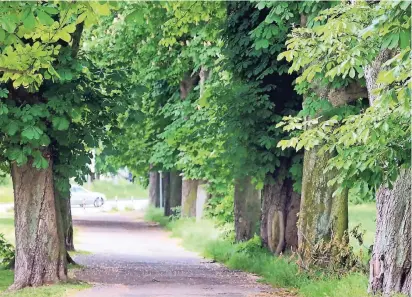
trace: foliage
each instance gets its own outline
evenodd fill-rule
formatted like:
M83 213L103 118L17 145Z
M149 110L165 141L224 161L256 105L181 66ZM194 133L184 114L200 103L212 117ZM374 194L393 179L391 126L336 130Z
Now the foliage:
M224 196L223 198L218 196L213 196L207 201L207 205L205 207L205 217L210 218L216 221L219 226L227 224L234 224L234 198L233 191L230 191L229 194Z
M410 3L399 1L370 4L360 1L352 5L342 4L322 12L318 18L323 24L314 28L295 28L287 43L288 50L279 55L279 59L285 58L293 63L289 71L302 71L297 81L297 88L304 92L312 92L306 87L311 83L343 86L356 79L362 84L365 67L369 67L383 50L393 50L396 54L382 66L379 73L377 82L380 86L368 95L373 105L363 110L358 114L341 117L333 116L329 119L316 117L311 119L289 117L277 125L287 131L300 131L291 138L280 141L278 146L283 148L292 147L298 150L302 148L310 149L317 145L322 145L320 153L336 151L338 155L331 159L325 171L338 170L338 174L328 185L339 184L338 193L345 187L349 188L354 185L366 193L384 184L391 186L396 179L401 168L410 167L410 96L411 92L410 63ZM371 100L375 95L377 100Z
M7 267L14 261L15 255L15 251L13 245L11 244L7 241L2 233L0 233L0 266Z
M161 208L156 208L152 206L149 206L146 210L144 218L146 220L144 221L158 223L162 226L166 226L169 222L169 218L164 216L164 210Z

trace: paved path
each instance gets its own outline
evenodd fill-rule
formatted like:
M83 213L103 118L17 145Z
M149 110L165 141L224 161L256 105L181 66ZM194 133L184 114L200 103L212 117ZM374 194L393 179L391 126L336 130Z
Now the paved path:
M285 296L275 292L272 288L256 282L256 277L242 272L232 271L219 264L208 262L194 253L187 251L180 246L178 240L170 238L168 234L159 227L143 222L138 213L119 214L107 213L74 215L74 223L80 230L76 236L77 249L91 252L91 255L77 255L74 260L86 267L74 273L77 279L93 283L93 288L82 291L74 297L158 297L169 296L176 297L209 296L243 297L250 296Z

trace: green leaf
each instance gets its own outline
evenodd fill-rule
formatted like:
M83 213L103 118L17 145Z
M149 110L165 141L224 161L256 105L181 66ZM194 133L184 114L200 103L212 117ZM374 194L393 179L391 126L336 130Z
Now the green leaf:
M53 128L60 131L65 130L67 130L69 126L69 121L64 117L54 117L52 120Z
M269 44L269 41L265 39L262 39L255 42L255 48L257 49L264 48L268 48Z
M4 19L2 23L2 27L6 32L10 33L14 33L14 32L16 28L16 24L10 20L8 19Z
M24 150L22 150L18 148L14 148L10 150L8 154L9 155L9 159L13 161L16 161L18 165L22 165L26 163L27 161L27 157L23 151Z
M354 78L356 73L355 74L355 69L353 68L351 68L349 72L349 77Z
M402 30L400 33L400 48L403 49L407 48L407 47L411 46L411 31L409 30Z
M34 28L36 24L36 20L32 12L29 12L29 13L25 19L23 21L23 25L28 29L32 29Z
M3 42L5 39L6 33L1 27L0 29L0 42Z
M53 18L48 14L45 12L41 10L38 10L37 12L37 16L39 21L42 25L49 26L51 26L54 22Z
M139 24L139 25L144 24L144 15L142 10L140 9L136 9L125 17L125 20L127 23L132 22Z
M9 122L6 128L6 130L7 134L11 136L15 135L19 128L18 123L16 121L13 121Z
M26 138L30 140L36 139L40 139L40 137L43 133L43 132L39 127L35 126L28 126L30 127L26 127L22 132L21 135Z
M7 106L4 104L0 104L0 115L7 114L8 114L8 110L9 111Z
M44 169L48 168L48 161L44 158L40 152L37 153L39 154L34 154L33 167L37 168L38 169Z

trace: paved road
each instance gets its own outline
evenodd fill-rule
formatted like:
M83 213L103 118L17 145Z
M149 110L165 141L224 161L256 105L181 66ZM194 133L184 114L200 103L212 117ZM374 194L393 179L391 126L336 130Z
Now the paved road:
M76 238L78 250L91 251L91 255L82 254L76 256L75 261L86 267L74 273L77 279L96 284L92 288L80 292L74 297L159 297L170 296L177 297L210 296L242 297L251 296L286 296L265 285L256 282L256 277L242 272L232 271L219 264L208 262L196 254L185 250L179 244L179 240L170 238L168 234L159 227L144 222L141 218L141 213L131 212L126 214L112 213L80 214L74 216L74 225L80 228Z

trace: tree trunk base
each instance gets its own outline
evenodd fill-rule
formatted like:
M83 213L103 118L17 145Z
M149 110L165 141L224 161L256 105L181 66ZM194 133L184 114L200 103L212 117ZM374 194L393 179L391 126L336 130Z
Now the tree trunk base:
M67 266L63 235L61 226L62 222L59 219L60 211L56 206L52 168L52 163L49 159L49 165L47 169L38 170L32 167L33 160L29 160L27 164L20 167L13 163L11 167L14 191L15 213L15 224L16 250L14 283L9 290L17 290L26 287L37 287L42 285L55 283L67 280ZM49 158L46 152L44 157Z
M300 200L300 195L294 192L293 191L293 182L288 179L279 178L272 184L265 184L263 191L263 195L261 221L261 228L260 232L263 244L265 246L273 253L278 254L282 253L287 250L293 250L297 249L298 242L297 237L297 214L299 210Z
M246 178L237 179L235 185L234 206L236 242L246 241L252 238L256 233L260 216L261 194L259 190L256 190L255 185L253 185L251 181L251 177L244 177Z

